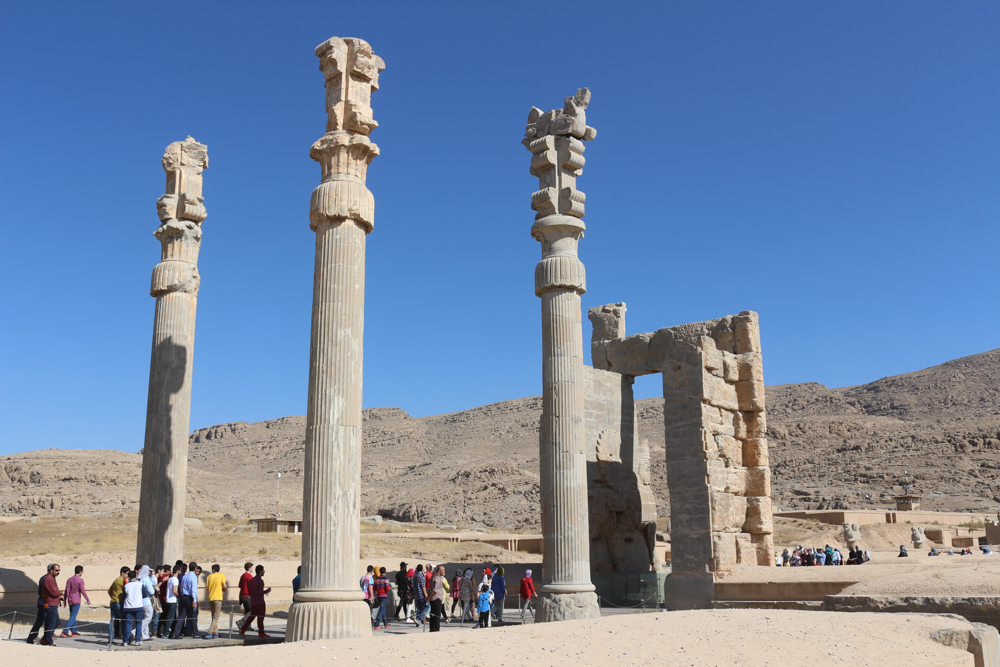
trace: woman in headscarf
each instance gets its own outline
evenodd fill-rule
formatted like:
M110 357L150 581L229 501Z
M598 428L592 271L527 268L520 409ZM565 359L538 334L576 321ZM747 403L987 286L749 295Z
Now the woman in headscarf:
M145 641L150 639L149 630L153 615L152 598L155 594L156 590L155 580L151 577L152 571L148 565L143 565L139 571L137 576L142 585L142 595L143 617L141 628L141 639Z
M462 579L462 571L460 568L455 570L455 575L452 580L449 595L452 600L450 616L454 617L455 613L455 609L458 605L460 601L460 590Z
M504 567L497 567L496 574L493 576L491 584L491 591L494 597L494 615L497 622L503 623L503 608L506 595L506 585L504 575Z
M476 618L476 615L471 604L477 595L477 587L473 577L473 572L471 568L467 568L464 572L464 575L460 583L460 599L463 613L461 622L464 624L467 614L473 622Z
M534 587L532 577L532 570L528 569L520 582L520 588L521 610L520 615L523 622L525 612L530 610L534 619L534 610L532 600L537 598L537 594Z

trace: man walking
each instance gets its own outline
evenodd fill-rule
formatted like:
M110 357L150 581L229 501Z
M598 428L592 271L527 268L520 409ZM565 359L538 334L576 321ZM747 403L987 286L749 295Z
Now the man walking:
M245 637L245 632L251 624L255 617L257 618L259 637L270 637L264 631L264 618L266 614L266 607L265 596L270 593L271 589L265 587L262 577L265 573L265 569L263 565L257 565L255 569L256 576L252 578L248 584L248 590L251 600L251 607L250 614L240 626L239 633L241 638Z
M125 598L124 587L128 582L128 574L131 569L127 566L120 567L120 576L114 580L107 592L110 599L110 615L108 639L110 644L111 640L120 636L123 630L124 615L122 609L122 604Z
M389 628L386 616L386 606L391 586L389 580L386 575L386 568L382 567L377 570L379 575L374 578L374 584L375 604L377 611L373 624L373 629L378 629L380 625L384 628Z
M244 572L241 576L238 583L239 591L239 601L244 611L244 615L237 624L240 625L249 617L251 609L251 602L247 586L253 577L250 571L254 565L250 562L246 562L244 566Z
M52 563L47 566L47 573L39 582L39 610L38 615L26 641L30 644L33 644L43 623L44 625L44 634L40 642L41 645L54 646L53 635L59 621L58 608L63 595L56 580L60 570L60 565Z
M401 610L405 613L407 600L409 596L409 588L407 585L407 563L401 562L398 570L395 576L397 603L394 615L395 620L399 620L399 615Z
M82 575L85 569L80 564L75 567L75 574L67 580L64 592L63 599L64 604L68 606L70 613L69 619L60 637L72 637L79 636L78 629L77 617L81 602L81 597L86 600L87 604L91 604Z
M220 572L220 565L214 564L211 569L213 573L207 577L206 584L208 591L208 597L211 613L211 622L206 639L218 639L218 622L223 603L224 593L228 588L225 575Z
M430 581L428 599L430 605L431 627L431 631L439 630L440 619L445 615L444 605L445 587L447 585L445 581L445 567L442 564L435 569Z

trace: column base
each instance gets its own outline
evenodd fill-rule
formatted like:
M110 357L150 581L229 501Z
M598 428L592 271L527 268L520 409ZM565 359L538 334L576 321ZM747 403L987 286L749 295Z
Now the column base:
M593 618L600 618L600 610L597 594L592 592L554 593L543 593L539 596L537 616L534 622L546 622Z
M712 574L699 574L672 573L664 580L664 595L666 608L671 611L682 610L705 609L710 608L714 597L714 578Z
M319 601L315 602L295 602L289 609L285 642L325 639L338 639L368 637L372 637L372 625L370 607L364 601Z

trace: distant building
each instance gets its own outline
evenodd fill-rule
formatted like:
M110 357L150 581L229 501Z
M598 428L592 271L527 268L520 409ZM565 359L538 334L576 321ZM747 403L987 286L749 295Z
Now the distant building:
M250 524L254 526L254 532L263 533L273 532L298 534L302 532L302 519L289 519L277 517L267 517L250 519Z
M894 497L897 511L913 511L918 509L921 496L909 494L906 494Z

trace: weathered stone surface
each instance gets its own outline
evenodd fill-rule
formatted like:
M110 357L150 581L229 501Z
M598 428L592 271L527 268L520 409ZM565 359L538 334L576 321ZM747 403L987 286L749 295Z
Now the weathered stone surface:
M600 618L600 612L597 595L592 592L568 592L564 593L544 593L539 596L536 622L544 622L596 618Z
M843 525L845 541L853 548L857 546L861 541L861 525L857 523L844 523Z
M306 424L303 507L302 584L289 611L287 642L371 636L370 612L358 587L355 569L360 546L359 522L360 500L361 413L366 235L373 230L373 197L364 185L368 166L379 151L367 136L376 127L369 100L384 64L363 39L333 37L316 47L326 86L327 131L310 149L310 156L321 165L321 184L313 192L310 210L310 227L316 232L315 265L309 383Z
M926 547L927 539L923 527L917 526L911 526L911 541L915 549L922 549Z
M564 109L543 113L533 106L529 114L523 144L532 154L530 173L539 178L539 188L532 196L532 209L537 211L530 235L541 243L543 257L535 269L535 293L542 301L543 407L540 428L540 489L544 551L538 622L595 617L600 614L591 578L588 504L583 355L580 295L586 291L585 270L578 258L577 245L585 229L583 222L585 195L576 188L576 179L582 174L584 142L596 137L596 130L587 126L585 112L591 96L586 88L565 99ZM622 457L613 451L621 447L621 437L603 441L601 455L609 464Z
M151 293L156 299L140 495L137 543L138 561L144 563L167 563L183 557L186 497L188 440L190 417L195 319L200 278L197 267L202 232L201 224L207 217L202 191L202 173L208 166L207 147L189 136L183 141L170 143L163 156L162 165L166 174L166 193L157 200L157 213L162 225L153 233L161 244L161 262L152 270Z
M973 654L976 667L997 667L1000 663L1000 634L996 628L982 623L970 623L970 629L949 629L937 630L930 635L933 640L944 645L961 649Z

